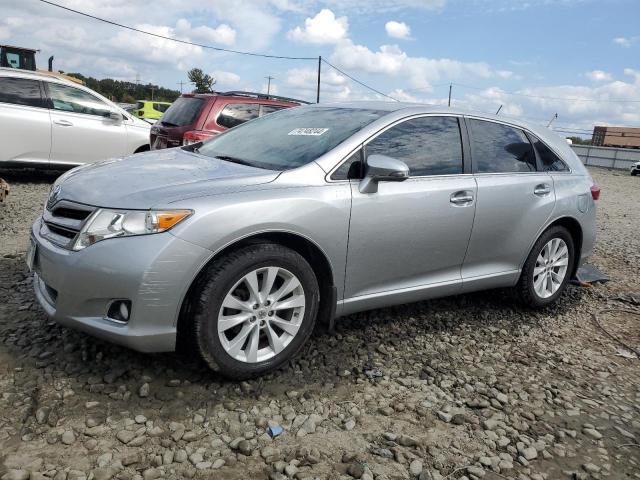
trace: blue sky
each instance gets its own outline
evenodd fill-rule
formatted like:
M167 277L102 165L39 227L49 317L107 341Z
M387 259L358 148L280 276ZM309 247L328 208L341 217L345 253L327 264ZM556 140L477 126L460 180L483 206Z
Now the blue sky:
M557 128L591 129L594 124L640 125L640 2L634 0L178 0L56 0L63 5L163 35L226 48L295 56L322 56L330 62L386 94L402 100L446 104L449 83L453 83L453 106L494 113L501 104L502 114L544 123L558 112ZM55 68L100 77L111 77L155 83L178 89L177 81L186 81L186 70L198 66L218 78L217 89L266 89L266 74L276 77L271 86L278 94L314 99L316 61L267 60L215 52L148 37L71 14L34 0L0 0L0 42L41 48L37 63L45 67L48 55L55 54ZM379 97L324 65L323 70L322 97L323 101L373 99Z

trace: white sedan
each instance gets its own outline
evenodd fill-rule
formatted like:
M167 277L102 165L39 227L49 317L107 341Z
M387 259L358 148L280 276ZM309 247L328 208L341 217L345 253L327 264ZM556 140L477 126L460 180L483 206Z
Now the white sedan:
M120 157L149 149L149 124L131 115L104 97L88 88L65 79L48 74L0 67L0 146L0 166L8 166L52 168L79 165L113 157Z
M630 172L632 176L638 175L640 172L640 162L637 162L633 164L630 169Z

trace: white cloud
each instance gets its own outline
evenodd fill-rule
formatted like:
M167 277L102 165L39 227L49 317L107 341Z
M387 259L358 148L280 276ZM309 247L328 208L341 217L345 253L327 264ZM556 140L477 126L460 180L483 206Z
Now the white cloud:
M317 44L329 44L339 42L347 37L348 29L348 22L347 17L336 17L334 13L328 9L322 9L315 17L306 19L304 29L299 26L288 32L287 37L291 40L299 42Z
M216 87L220 89L220 86L228 87L232 87L237 85L241 82L241 77L237 74L232 72L220 70L215 71L210 74L216 79Z
M385 25L385 29L388 36L391 37L401 39L408 39L411 34L411 29L406 23L402 22L392 21L388 21Z
M585 73L586 77L595 82L611 81L613 78L611 74L607 72L600 70L595 70Z
M632 43L632 39L631 38L621 37L617 37L613 39L613 43L623 47L630 47Z
M234 44L236 40L236 31L228 25L224 24L220 24L215 29L204 25L193 27L188 20L181 18L176 23L175 32L179 38L188 38L199 41L201 43L209 43L220 44L230 46Z
M427 89L432 82L449 81L461 78L467 79L470 77L483 79L496 77L505 78L511 74L507 71L495 71L485 62L465 62L444 58L437 59L424 57L411 57L397 45L383 45L375 52L365 46L355 44L350 41L344 41L337 45L331 59L341 67L368 73L389 75L397 78L401 77L407 81L411 87Z

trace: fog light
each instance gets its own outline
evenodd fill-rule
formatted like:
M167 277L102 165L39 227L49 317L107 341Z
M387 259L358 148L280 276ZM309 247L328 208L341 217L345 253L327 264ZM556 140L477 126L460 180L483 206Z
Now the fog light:
M130 314L131 308L131 300L115 300L110 304L107 315L108 319L124 323L128 322Z

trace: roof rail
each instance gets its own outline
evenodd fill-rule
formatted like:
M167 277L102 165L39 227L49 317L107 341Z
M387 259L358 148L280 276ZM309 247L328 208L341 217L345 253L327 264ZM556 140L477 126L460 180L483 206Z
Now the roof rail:
M310 102L302 100L276 95L269 95L261 93L244 91L229 91L225 92L217 92L218 95L234 96L238 96L278 101L289 102L293 102L303 104L309 104Z

